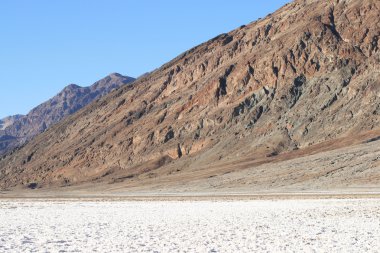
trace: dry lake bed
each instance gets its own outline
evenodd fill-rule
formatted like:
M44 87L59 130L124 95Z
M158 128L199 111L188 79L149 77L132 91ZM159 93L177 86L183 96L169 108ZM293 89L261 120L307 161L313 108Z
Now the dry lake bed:
M0 200L0 252L292 252L380 252L380 199L314 199L312 200L277 200L225 201L76 201L62 201Z

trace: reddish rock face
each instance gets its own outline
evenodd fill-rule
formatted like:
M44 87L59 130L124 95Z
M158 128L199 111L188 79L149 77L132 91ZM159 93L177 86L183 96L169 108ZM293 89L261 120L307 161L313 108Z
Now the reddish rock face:
M0 161L0 185L4 188L36 182L43 186L73 184L84 182L126 180L144 175L151 177L157 176L156 170L168 167L190 171L195 168L242 157L270 157L295 149L302 149L311 145L379 127L380 116L380 52L379 48L380 26L380 2L376 0L339 0L323 1L299 0L285 6L267 17L215 38L188 51L141 79L112 93L50 128L23 147Z

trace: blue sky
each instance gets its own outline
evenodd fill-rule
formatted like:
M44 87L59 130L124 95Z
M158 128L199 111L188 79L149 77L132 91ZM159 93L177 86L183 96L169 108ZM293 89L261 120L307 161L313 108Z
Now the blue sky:
M34 107L57 93L65 86L71 83L87 86L110 73L115 72L135 77L160 66L184 51L217 35L231 30L271 13L288 2L288 0L236 0L232 1L208 0L187 0L181 1L165 0L49 0L0 0L0 118L19 113L24 114Z

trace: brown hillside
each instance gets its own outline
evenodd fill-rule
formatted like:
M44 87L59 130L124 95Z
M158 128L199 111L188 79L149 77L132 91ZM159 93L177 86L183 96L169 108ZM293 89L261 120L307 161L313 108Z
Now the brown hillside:
M34 183L41 187L71 185L87 182L120 183L139 182L178 173L188 175L201 168L209 177L208 168L218 169L217 164L249 159L251 167L256 166L254 161L279 157L293 150L312 150L311 146L329 141L332 149L335 140L350 139L363 132L379 129L380 116L380 2L376 0L341 0L321 1L299 0L285 6L267 17L215 38L186 52L147 76L106 96L76 113L35 138L25 146L0 161L0 188L24 186ZM187 177L177 177L185 181Z

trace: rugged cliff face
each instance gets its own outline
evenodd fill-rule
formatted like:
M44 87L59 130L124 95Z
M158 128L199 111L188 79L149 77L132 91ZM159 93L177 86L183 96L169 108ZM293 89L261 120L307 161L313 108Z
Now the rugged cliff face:
M14 148L22 145L36 135L44 131L51 125L56 123L65 117L74 113L94 100L99 98L107 94L113 90L127 83L134 81L134 78L126 77L116 73L115 73L108 76L88 87L83 87L73 84L66 87L58 94L54 97L30 111L27 115L20 115L8 117L4 119L0 122L0 154L10 151Z
M111 183L160 176L160 171L170 174L202 168L225 161L247 158L273 157L292 150L303 149L322 142L378 128L380 119L380 52L379 47L380 25L380 2L376 0L341 0L321 1L299 0L285 6L267 17L217 37L186 52L147 76L106 96L51 128L20 149L0 161L0 184L3 188L34 183L43 186L72 184L103 181Z

